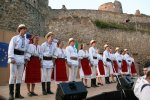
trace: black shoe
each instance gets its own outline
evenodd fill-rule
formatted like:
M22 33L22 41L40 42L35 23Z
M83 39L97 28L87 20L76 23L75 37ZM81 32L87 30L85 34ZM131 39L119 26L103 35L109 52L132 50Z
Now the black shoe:
M95 87L99 87L99 86L95 84Z
M47 94L55 94L51 91L47 91Z
M32 93L30 91L28 94L29 97L32 97Z
M16 95L15 98L23 99L24 97L21 95Z
M91 88L89 87L85 85L86 88Z
M99 83L97 84L103 86L103 84L101 83Z
M34 92L29 92L33 95L31 96L37 96L39 95Z
M47 95L47 92L46 91L42 91L43 96L44 95Z

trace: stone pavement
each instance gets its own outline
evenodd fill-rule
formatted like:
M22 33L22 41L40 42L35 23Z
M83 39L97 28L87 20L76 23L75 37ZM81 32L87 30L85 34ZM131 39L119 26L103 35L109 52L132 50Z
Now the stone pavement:
M56 89L57 85L56 86L55 82L52 82L52 91L55 93L52 95L44 95L43 97L41 90L41 84L39 83L36 84L35 91L39 96L29 97L28 98L26 84L24 83L22 84L21 89L21 93L25 98L22 100L55 100ZM116 90L116 84L118 83L113 83L108 85L106 84L103 86L102 86L95 88L92 87L87 89L88 91L87 97L89 97L99 94L103 92L107 92ZM7 100L9 95L9 92L8 94L9 90L8 85L4 86L0 86L0 95L4 96ZM88 86L90 86L90 80L88 80ZM17 99L15 100L20 100L18 99ZM78 81L80 81L79 79ZM104 79L103 80L104 82Z

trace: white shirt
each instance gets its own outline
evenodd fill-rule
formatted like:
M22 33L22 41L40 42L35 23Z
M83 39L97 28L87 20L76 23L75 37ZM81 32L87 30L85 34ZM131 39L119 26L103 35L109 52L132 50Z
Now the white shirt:
M139 77L136 82L134 88L134 93L137 98L139 98L141 90L141 88L143 85L144 83L145 85L146 74L145 76Z
M126 55L125 53L124 58L128 64L131 64L132 63L131 58L127 53Z
M121 53L120 55L117 51L115 54L115 55L117 62L120 61L122 61L122 58Z
M111 60L111 56L109 51L105 50L103 53L103 62L106 64L107 61L106 60L107 58Z
M93 57L97 57L97 50L96 52L97 49L93 47L90 47L89 50L89 55L91 64L93 64L95 66L99 65L98 64L98 59L93 59Z
M111 59L112 60L116 60L116 57L114 53L110 53Z
M88 58L89 58L89 54L87 50L83 51L85 50L79 50L78 55L79 59Z
M142 90L141 92L140 90L139 100L149 100L150 98L150 86L145 86ZM149 84L150 83L146 80L145 79L145 84Z
M78 66L79 64L78 60L72 60L71 57L75 57L78 58L78 56L77 49L73 46L69 46L65 48L67 49L66 50L67 60L68 64L75 66Z
M28 48L27 49L27 53L26 51L25 58L29 60L30 60L31 55L32 56L36 56L40 58L41 60L42 58L42 52L41 47L42 46L38 45L37 46L33 44L29 44Z
M12 38L10 41L8 51L8 63L9 63L13 60L17 61L16 62L16 64L24 64L25 63L24 59L25 60L24 56L25 57L24 55L18 55L14 54L14 49L15 49L26 52L27 46L28 46L28 42L25 37L19 36L21 35L17 35L13 37Z
M53 42L50 44L49 44L46 42L44 42L41 46L43 56L49 57L53 57L54 55L54 51L55 53L56 48L55 44ZM42 63L43 67L48 68L53 68L53 61L51 60L42 60Z
M66 58L66 54L65 49L62 49L57 47L54 53L54 56L57 58Z
M97 55L98 60L102 60L103 62L103 58L102 55L98 54Z

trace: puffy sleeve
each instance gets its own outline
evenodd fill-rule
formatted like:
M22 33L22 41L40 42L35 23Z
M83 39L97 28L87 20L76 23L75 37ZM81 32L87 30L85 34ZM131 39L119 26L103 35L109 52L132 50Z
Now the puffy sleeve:
M42 59L43 59L43 55L41 46L39 44L39 49L38 47L39 51L39 58Z
M8 62L11 62L12 59L15 59L14 54L15 42L15 38L13 37L10 41L8 51Z
M25 59L30 60L31 54L31 49L32 51L31 47L32 48L30 44L27 48L25 55Z
M58 57L58 50L56 50L58 49L54 50L54 54L53 57L56 58Z
M70 65L71 64L71 60L70 59L71 55L69 47L66 48L66 53L67 61Z
M93 57L92 48L89 48L89 56L91 63L93 61Z
M82 59L83 58L82 53L81 49L80 51L79 49L78 55L79 59Z

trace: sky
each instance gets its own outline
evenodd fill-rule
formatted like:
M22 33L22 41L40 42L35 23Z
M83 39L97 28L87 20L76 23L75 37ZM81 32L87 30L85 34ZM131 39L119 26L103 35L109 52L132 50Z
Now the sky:
M49 0L49 7L50 5L52 9L58 9L62 8L62 5L65 5L67 9L90 9L97 10L99 6L105 3L109 2L113 2L116 0ZM117 0L120 1L122 3L123 13L134 14L136 13L134 12L138 9L139 9L141 13L145 14L150 15L150 0Z

